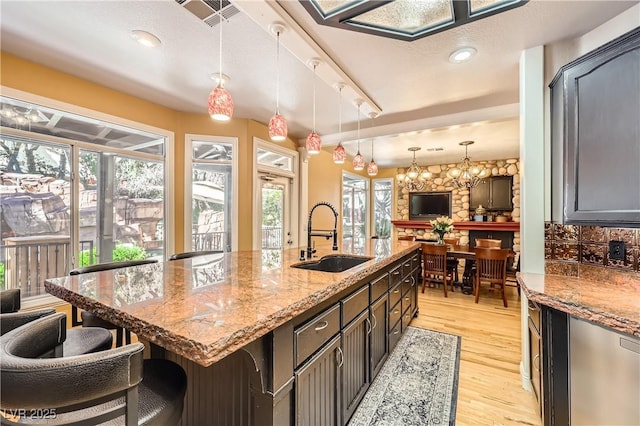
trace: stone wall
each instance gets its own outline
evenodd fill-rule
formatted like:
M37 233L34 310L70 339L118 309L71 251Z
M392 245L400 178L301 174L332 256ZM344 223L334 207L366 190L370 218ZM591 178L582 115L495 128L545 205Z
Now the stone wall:
M425 167L433 174L426 186L419 192L436 191L452 191L452 217L455 222L470 221L469 206L469 189L456 189L447 173L452 168L458 164L442 164ZM503 176L508 175L513 176L513 185L512 192L514 209L511 213L511 221L520 222L520 174L519 170L520 164L518 159L505 159L473 162L471 163L491 170L491 176ZM396 220L409 220L409 190L397 186L398 194L396 214ZM419 238L429 238L431 234L430 230L396 227L398 236L413 235ZM469 241L469 232L465 230L458 230L454 228L453 232L446 236L460 238L460 243L466 245ZM520 232L514 232L514 251L519 252Z

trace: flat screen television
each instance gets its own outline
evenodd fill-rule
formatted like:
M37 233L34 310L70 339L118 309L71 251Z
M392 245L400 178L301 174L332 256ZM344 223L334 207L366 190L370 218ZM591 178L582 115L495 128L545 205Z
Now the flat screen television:
M409 193L409 215L410 220L430 220L440 216L446 216L451 217L452 209L452 195L450 191L448 192L429 192Z

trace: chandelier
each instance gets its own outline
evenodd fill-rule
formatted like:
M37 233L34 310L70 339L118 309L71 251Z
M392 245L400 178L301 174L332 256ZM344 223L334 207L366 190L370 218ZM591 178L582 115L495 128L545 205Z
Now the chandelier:
M409 168L403 173L399 173L397 176L398 185L411 191L419 191L423 189L427 183L427 180L431 177L431 173L427 169L422 169L417 165L415 156L417 151L422 149L419 147L411 147L407 150L413 153L413 161Z
M475 187L484 177L488 176L489 171L477 165L472 165L468 153L468 146L473 144L475 141L463 141L458 144L465 147L465 156L462 162L456 167L449 170L447 174L452 178L452 182L455 186L458 189Z

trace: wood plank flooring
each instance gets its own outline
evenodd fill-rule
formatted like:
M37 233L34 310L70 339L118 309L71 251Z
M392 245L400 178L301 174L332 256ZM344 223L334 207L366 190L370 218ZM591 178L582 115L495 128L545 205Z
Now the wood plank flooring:
M419 315L411 321L411 325L461 336L462 340L456 421L456 425L540 425L541 421L537 411L537 403L533 394L522 388L519 367L521 358L520 303L516 288L507 288L508 309L503 307L500 292L481 291L479 303L475 305L473 296L462 294L458 288L445 299L441 286L437 288L426 288L424 293L418 292Z

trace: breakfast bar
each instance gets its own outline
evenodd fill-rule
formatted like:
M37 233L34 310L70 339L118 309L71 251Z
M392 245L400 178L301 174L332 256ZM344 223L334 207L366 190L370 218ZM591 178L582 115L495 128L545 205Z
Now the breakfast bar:
M283 250L277 260L263 261L262 251L233 252L47 280L45 285L47 292L136 334L140 340L151 343L153 356L162 356L182 365L188 376L188 388L182 425L221 424L249 425L306 423L301 417L314 410L323 411L329 423L344 425L373 377L369 372L379 368L417 310L417 286L420 260L418 243L406 241L369 240L360 248L343 248L338 253L325 246L318 246L318 259L302 262L298 261L299 249ZM302 394L304 375L331 345L335 353L329 358L335 371L335 381L327 385L334 402L314 402L316 406L299 408L300 403L313 404ZM342 272L327 272L291 267L314 263L324 256L336 255L358 258L363 262ZM366 381L352 401L346 401L347 395L339 387L343 381L348 381L348 370L339 368L349 361L356 370L366 371ZM352 329L364 332L365 342L360 359L347 359L346 334ZM377 341L382 341L378 362L369 368L369 346L373 357Z

